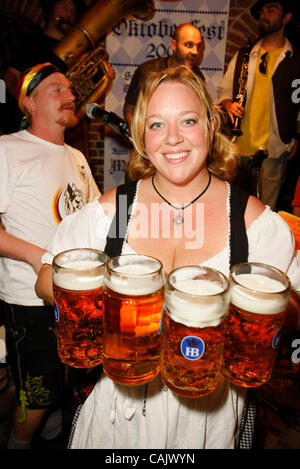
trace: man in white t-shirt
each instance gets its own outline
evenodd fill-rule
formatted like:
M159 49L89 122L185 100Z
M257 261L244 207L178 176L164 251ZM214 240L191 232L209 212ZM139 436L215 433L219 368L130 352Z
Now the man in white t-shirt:
M0 212L2 225L0 225L0 308L6 327L7 349L17 393L18 403L15 413L9 448L30 448L33 436L50 409L57 404L62 394L64 368L57 355L53 308L39 299L35 292L35 283L41 264L41 257L53 236L60 221L69 214L81 209L84 204L101 196L87 162L81 152L64 143L65 130L76 125L75 100L70 83L64 74L50 63L35 65L21 77L17 93L18 103L29 124L28 129L0 137Z

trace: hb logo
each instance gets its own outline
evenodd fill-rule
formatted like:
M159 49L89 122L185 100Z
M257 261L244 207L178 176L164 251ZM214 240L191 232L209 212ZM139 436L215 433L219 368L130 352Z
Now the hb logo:
M280 339L281 335L281 332L282 328L279 328L276 332L274 336L273 335L272 344L273 349L277 349Z
M55 321L58 322L59 320L59 309L57 304L55 300L54 302L54 307Z
M195 336L186 336L186 337L182 339L180 347L181 348L181 352L184 357L189 360L196 360L200 359L203 355L205 350L205 344L203 340L199 337Z

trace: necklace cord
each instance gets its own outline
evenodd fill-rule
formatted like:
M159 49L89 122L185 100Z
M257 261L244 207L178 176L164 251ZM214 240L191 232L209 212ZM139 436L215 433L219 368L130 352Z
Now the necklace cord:
M208 171L209 175L209 179L207 184L203 191L190 202L186 205L182 207L176 207L169 202L158 190L155 185L154 180L155 173L152 177L152 185L155 191L168 205L177 210L183 211L183 210L191 205L201 197L208 189L210 185L211 181L211 175L210 171Z

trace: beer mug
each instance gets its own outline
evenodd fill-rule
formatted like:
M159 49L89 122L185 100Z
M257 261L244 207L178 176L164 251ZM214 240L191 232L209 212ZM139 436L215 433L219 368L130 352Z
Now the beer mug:
M108 261L104 283L104 319L103 370L108 376L115 381L122 384L135 385L146 383L155 377L159 371L160 341L159 329L162 313L163 302L164 280L162 265L159 261L151 257L134 254L113 257Z
M290 291L290 282L286 275L274 267L259 263L243 263L235 266L231 269L230 281L231 297L224 346L224 358L222 373L227 380L243 387L258 387L270 379L276 355L276 349L279 342L281 329L285 319L285 311L289 303Z
M58 345L58 353L62 362L75 368L87 368L96 366L102 362L103 332L103 280L105 268L108 257L104 252L93 249L81 248L62 252L54 257L52 268L53 287L56 318L56 330Z
M229 298L229 281L223 274L213 269L202 266L185 266L173 270L168 276L165 288L165 304L162 325L162 348L160 368L164 382L172 391L187 397L199 397L211 393L217 386L219 379L222 360L225 318L228 312Z

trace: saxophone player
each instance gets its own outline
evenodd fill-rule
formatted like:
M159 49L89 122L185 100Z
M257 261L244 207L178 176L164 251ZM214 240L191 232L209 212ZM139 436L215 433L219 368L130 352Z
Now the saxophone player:
M218 88L218 102L226 111L233 124L236 118L240 120L241 135L237 137L240 157L239 176L246 175L244 188L256 196L258 181L260 190L259 196L265 204L276 210L278 197L285 171L287 159L294 156L298 148L299 128L299 103L292 99L293 87L293 81L299 77L300 61L300 54L296 47L286 38L285 31L287 27L296 16L295 2L284 0L272 2L268 0L257 0L250 9L251 14L258 22L261 38L250 50L246 73L244 103L237 102L235 91L239 89L238 79L242 72L238 73L239 64L243 64L243 57L248 48L243 48L235 54ZM268 156L262 161L258 180L253 155L257 155L260 149Z

